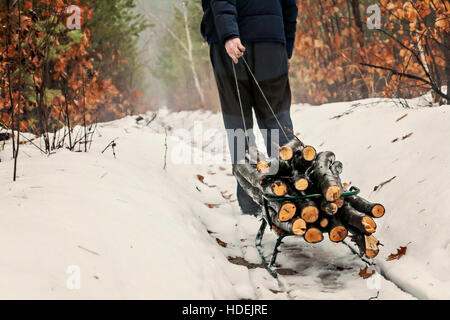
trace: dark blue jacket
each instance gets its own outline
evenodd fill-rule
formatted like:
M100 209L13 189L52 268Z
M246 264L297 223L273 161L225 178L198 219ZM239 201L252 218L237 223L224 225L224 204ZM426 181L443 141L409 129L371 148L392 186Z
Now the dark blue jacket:
M209 44L219 42L224 43L230 39L239 37L244 42L281 42L286 44L288 55L290 59L293 50L296 30L296 22L298 14L298 9L296 4L296 0L202 0L204 15L201 27L202 35Z

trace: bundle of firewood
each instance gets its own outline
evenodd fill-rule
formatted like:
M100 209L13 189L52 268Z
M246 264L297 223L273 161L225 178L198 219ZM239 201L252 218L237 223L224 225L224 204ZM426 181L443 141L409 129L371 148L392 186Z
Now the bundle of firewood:
M352 239L357 245L362 253L371 258L375 257L379 251L378 246L379 242L373 235L377 228L374 218L381 218L385 212L383 205L370 202L356 195L342 197L343 193L347 191L343 185L340 178L343 168L342 162L336 161L334 152L326 151L317 154L315 147L304 145L299 139L294 139L279 149L279 159L268 159L254 148L250 148L245 159L234 166L233 172L239 183L254 200L260 204L264 203L263 196L269 197L268 206L269 215L274 229L278 234L288 233L304 237L307 242L312 243L322 242L326 233L332 242L341 242L350 234ZM321 196L301 199L290 199L290 196L304 196L321 194Z

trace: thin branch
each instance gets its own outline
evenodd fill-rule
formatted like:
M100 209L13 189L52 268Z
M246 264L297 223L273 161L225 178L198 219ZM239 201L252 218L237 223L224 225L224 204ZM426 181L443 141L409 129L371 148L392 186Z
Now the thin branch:
M429 81L418 76L413 75L406 73L397 71L394 69L387 67L379 66L371 64L365 63L359 63L362 65L368 67L370 67L387 71L391 72L393 74L412 79L423 82L424 83L429 85L435 92L441 96L446 99L450 99L449 95L445 94L435 85Z

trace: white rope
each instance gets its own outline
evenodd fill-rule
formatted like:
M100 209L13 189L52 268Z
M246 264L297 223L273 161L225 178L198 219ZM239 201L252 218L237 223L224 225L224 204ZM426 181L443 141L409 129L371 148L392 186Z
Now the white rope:
M250 143L248 135L247 130L244 113L241 97L239 87L236 71L235 66L233 60L231 60L236 86L238 97L241 113L244 129L245 136L248 147L250 147Z

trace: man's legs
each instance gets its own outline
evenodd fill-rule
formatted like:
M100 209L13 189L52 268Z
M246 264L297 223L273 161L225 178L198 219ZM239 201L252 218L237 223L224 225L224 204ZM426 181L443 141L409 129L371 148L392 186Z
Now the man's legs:
M269 155L276 156L278 151L278 147L284 144L293 138L292 132L293 128L292 121L290 116L291 98L291 92L288 74L288 61L286 49L284 45L280 43L252 43L253 50L248 58L249 65L272 108L275 116L270 109L256 84L252 83L252 92L255 102L255 112L259 128L267 132L266 145ZM279 123L280 123L283 130L280 129Z
M223 45L217 44L211 45L211 60L213 67L218 88L221 104L224 123L227 132L229 147L233 165L245 157L245 151L248 146L245 141L244 124L235 81L231 59L227 54ZM254 103L248 76L242 60L235 66L239 87L245 122L245 127L248 131L249 145L255 145L255 138L253 134L253 124L252 107ZM237 198L243 214L256 214L260 207L242 188L238 183L237 186Z

